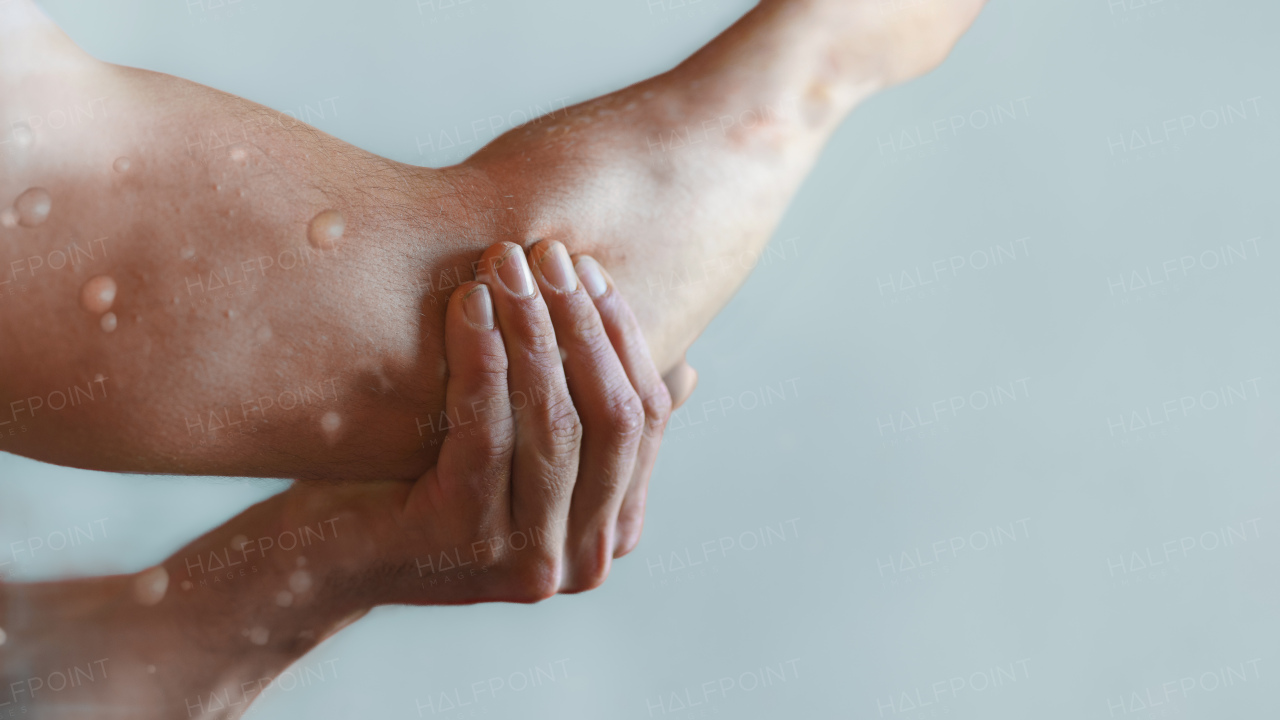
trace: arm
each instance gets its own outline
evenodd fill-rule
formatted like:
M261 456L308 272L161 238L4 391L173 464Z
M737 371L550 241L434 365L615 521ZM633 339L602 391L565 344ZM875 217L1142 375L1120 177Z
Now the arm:
M610 267L637 312L661 369L670 369L742 283L825 144L849 112L874 92L927 72L942 61L983 5L984 0L765 0L726 31L671 71L510 131L479 151L462 167L492 181L500 194L525 200L513 232L522 238L559 237L581 244Z
M644 488L662 429L643 426L641 404L662 403L663 387L634 319L594 260L579 258L576 270L562 248L548 243L535 248L531 270L518 246L499 244L484 255L480 283L466 283L455 292L445 315L451 368L445 408L452 425L442 445L439 464L414 482L296 484L192 542L160 565L133 575L46 583L0 585L0 714L49 718L127 714L133 718L238 717L291 664L377 604L457 604L498 601L527 603L594 588L605 580L613 558L630 552L638 538Z
M44 207L25 191L44 187L52 202L46 219L0 229L0 448L52 462L106 470L345 479L413 478L435 463L440 433L428 420L443 408L445 369L442 335L444 298L473 274L472 260L491 242L505 239L524 246L548 237L602 258L633 305L661 370L669 369L745 277L750 265L737 258L759 252L825 140L844 114L872 90L922 72L940 60L976 13L981 0L930 0L888 12L874 0L768 0L672 72L507 133L463 165L439 171L406 166L371 155L252 103L172 77L99 63L81 54L25 0L10 0L0 12L0 116L25 117L34 107L72 107L105 96L108 108L100 120L61 130L26 128L1 149L0 205L24 197L28 215ZM675 273L701 273L707 280L655 294L651 284ZM343 215L341 237L309 232L312 219L334 217ZM112 278L115 294L108 305L99 285L84 287L99 275ZM675 150L679 137L699 144Z

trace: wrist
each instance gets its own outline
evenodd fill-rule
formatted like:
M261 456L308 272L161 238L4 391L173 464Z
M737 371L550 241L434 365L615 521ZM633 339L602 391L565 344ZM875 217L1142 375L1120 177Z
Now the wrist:
M336 516L312 513L301 517L290 490L258 504L179 551L162 564L129 577L130 596L117 617L121 626L134 628L129 635L160 637L139 649L137 666L166 675L156 678L165 695L165 706L174 712L185 711L198 716L219 703L245 707L283 671L370 607L354 601L343 589L343 574L330 559L335 547L348 540Z

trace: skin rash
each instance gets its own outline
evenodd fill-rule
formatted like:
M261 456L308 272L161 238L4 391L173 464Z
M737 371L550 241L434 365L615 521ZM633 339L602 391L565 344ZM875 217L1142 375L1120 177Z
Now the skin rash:
M601 260L634 310L661 372L680 368L684 352L745 278L751 264L738 259L760 253L826 139L852 107L873 91L921 73L938 63L981 8L977 0L908 3L778 0L761 3L714 41L669 72L508 131L460 165L438 170L404 165L370 154L267 108L179 78L99 62L85 55L25 0L12 0L0 9L0 117L45 119L16 124L0 153L0 208L0 259L0 449L59 464L113 471L357 480L414 478L436 462L446 368L441 329L450 290L471 278L482 249L503 240L527 247L548 238ZM54 128L48 110L81 107L102 97L92 118ZM57 395L99 380L98 393Z
M639 538L644 483L625 484L629 456L645 480L657 449L650 420L664 372L681 371L683 352L742 281L751 263L727 262L760 251L828 134L860 98L936 66L976 14L980 0L768 0L671 72L510 131L461 165L434 171L386 161L249 102L177 78L99 63L80 52L26 0L0 1L0 120L40 117L107 97L91 121L69 126L18 122L0 140L0 449L63 464L110 470L294 477L365 482L297 483L201 536L159 565L132 575L0 585L0 712L33 707L42 718L126 713L135 718L236 717L298 659L376 605L530 602L598 586L614 556L625 554ZM545 327L537 312L582 319L586 292L608 333L591 346L577 321ZM577 257L578 296L551 289L571 276L558 244L599 259L608 272L594 279ZM477 267L494 300L491 314L466 302ZM499 413L440 439L446 414L461 428L478 408ZM512 269L536 276L540 293L527 294ZM532 271L511 259L532 246ZM70 668L78 668L74 688L57 685Z

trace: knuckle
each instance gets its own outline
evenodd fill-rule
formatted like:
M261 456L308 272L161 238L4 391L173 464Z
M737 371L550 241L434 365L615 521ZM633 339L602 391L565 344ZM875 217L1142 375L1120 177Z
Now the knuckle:
M576 594L593 590L603 585L608 576L608 572L607 568L600 568L582 572L576 576L572 585L564 590L564 594Z
M549 403L546 415L546 421L547 443L550 448L557 451L565 450L570 451L576 450L580 446L583 434L583 426L579 414L568 397L563 397Z
M572 302L567 306L568 318L568 333L580 341L586 341L597 336L603 335L601 323L593 302L586 298L579 298L579 302ZM606 337L604 343L608 342Z
M558 558L538 552L516 565L514 575L514 594L517 602L528 603L537 603L554 596L559 590L560 563Z
M633 441L638 439L645 425L646 414L640 399L634 392L630 391L623 395L621 399L610 404L606 417L607 431L620 444L629 444Z
M492 462L505 460L514 448L515 438L514 426L510 419L496 418L488 418L479 424L473 443L477 453L487 461Z
M534 313L529 313L529 322L521 323L520 341L527 351L536 357L542 357L559 356L558 344L554 328L550 323Z
M671 416L673 403L669 391L663 382L657 382L648 390L642 400L647 427L651 432L662 431Z
M470 370L475 376L483 381L486 386L500 386L505 385L509 365L507 355L503 352L493 352L481 351L473 357L473 364Z

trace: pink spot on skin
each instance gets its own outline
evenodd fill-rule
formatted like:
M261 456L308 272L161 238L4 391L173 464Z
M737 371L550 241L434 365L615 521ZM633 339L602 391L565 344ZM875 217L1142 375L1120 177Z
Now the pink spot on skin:
M321 419L321 426L322 430L331 442L336 437L342 425L342 420L340 415L332 410L324 414Z
M99 275L90 279L82 286L80 299L83 309L94 314L101 314L107 312L112 306L117 293L117 285L112 277L104 275Z
M10 207L0 210L0 226L7 228L13 228L18 226L18 216L16 210Z

